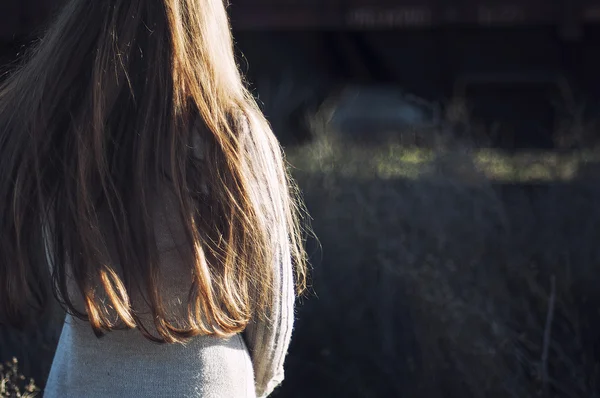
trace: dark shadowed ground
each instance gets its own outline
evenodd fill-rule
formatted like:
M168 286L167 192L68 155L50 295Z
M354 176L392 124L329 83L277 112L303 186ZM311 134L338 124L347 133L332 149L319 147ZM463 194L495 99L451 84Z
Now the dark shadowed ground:
M408 396L448 397L535 396L546 388L556 397L589 397L597 395L598 338L600 297L597 288L597 268L600 258L597 202L600 197L597 187L565 184L519 185L492 185L484 191L464 188L445 182L431 184L402 181L363 182L341 180L337 198L308 195L308 201L323 248L322 257L315 260L314 287L318 298L309 299L301 311L288 366L288 377L280 396L367 397ZM555 300L551 325L546 326L551 297ZM543 340L548 328L550 340Z

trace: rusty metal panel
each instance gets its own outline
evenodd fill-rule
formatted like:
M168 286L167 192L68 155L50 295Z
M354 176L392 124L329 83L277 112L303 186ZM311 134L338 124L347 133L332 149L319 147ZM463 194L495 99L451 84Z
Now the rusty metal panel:
M484 27L547 24L572 24L576 21L583 23L600 23L600 0L232 0L229 9L233 26L237 29L286 29L290 30L311 29L390 29L423 28L459 24L475 25ZM50 10L64 0L0 0L0 39L29 33L34 28L44 21Z
M474 22L481 26L506 26L531 24L531 25L556 23L560 18L560 14L562 6L560 1L540 0L482 0L475 6L473 11L465 9L465 16L469 22Z
M450 2L441 0L347 0L347 19L350 26L357 26L378 28L383 27L401 28L414 27L426 27L456 24L473 24L481 26L491 26L556 23L560 18L563 1L573 4L573 0L454 0ZM588 0L598 4L598 0Z
M238 29L282 28L287 29L304 29L330 27L336 27L341 25L341 15L339 6L340 0L239 0L232 2L229 9L232 25Z
M424 28L434 26L437 12L438 0L380 0L376 1L360 0L347 0L344 5L343 9L345 25L352 28L365 28L369 29L374 28L378 29L383 28Z
M240 29L278 28L283 29L319 28L332 29L348 28L353 29L389 29L422 28L459 24L474 25L484 27L553 24L563 24L567 19L571 22L574 18L583 22L600 22L600 0L234 0L231 8L233 25Z

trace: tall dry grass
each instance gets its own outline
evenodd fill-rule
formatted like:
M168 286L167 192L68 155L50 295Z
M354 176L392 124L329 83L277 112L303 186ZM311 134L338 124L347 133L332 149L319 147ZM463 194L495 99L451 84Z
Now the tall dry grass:
M288 362L288 377L279 397L583 397L599 397L600 311L600 181L597 177L597 154L590 149L561 154L536 152L507 154L467 146L464 141L435 150L411 149L391 143L381 147L350 144L330 134L321 134L316 142L290 153L296 176L303 190L321 248L312 247L314 295L301 307L294 342Z

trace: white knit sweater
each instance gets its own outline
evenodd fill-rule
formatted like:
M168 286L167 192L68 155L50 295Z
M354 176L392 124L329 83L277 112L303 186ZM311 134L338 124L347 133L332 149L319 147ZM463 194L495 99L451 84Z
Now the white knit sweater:
M96 338L88 324L70 316L66 317L58 346L44 393L44 398L157 397L249 398L268 396L284 379L284 362L290 342L294 318L294 306L295 296L292 265L289 249L284 243L275 266L275 294L270 321L252 321L244 333L227 340L210 337L196 337L184 345L158 345L145 340L137 330L111 332L100 339ZM156 231L158 240L166 286L177 292L177 286L190 286L185 276L189 271L172 248L178 245L177 225L171 226L168 205L157 217ZM174 292L171 296L173 302L180 300Z
M294 295L292 285L291 273L286 263L279 272L280 290L277 308L271 323L252 323L243 336L238 335L228 341L212 337L197 337L185 345L158 345L145 340L138 331L114 331L99 340L86 322L67 316L44 394L45 398L145 397L188 397L219 398L266 397L284 380L283 366L292 328Z
M276 297L270 322L252 322L243 334L227 340L210 337L198 337L183 345L159 345L145 340L137 330L112 332L98 340L87 323L70 316L66 318L44 394L45 398L147 397L189 397L218 398L267 397L284 379L284 362L290 341L294 318L294 289L291 262L288 256L284 255L276 268ZM167 254L172 280L176 282L181 264Z

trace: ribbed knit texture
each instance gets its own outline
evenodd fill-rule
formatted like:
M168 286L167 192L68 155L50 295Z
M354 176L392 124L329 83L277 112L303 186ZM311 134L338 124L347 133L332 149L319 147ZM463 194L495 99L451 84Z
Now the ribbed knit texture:
M255 322L251 323L244 334L247 345L251 351L256 383L256 390L258 397L267 397L284 379L284 362L291 338L294 319L294 308L295 294L292 267L289 253L283 253L281 263L275 276L276 288L279 293L275 298L276 300L270 322Z

